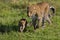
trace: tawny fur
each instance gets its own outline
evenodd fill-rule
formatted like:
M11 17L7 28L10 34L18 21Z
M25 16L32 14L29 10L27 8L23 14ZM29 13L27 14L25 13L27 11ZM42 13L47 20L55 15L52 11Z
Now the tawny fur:
M27 7L27 16L32 17L33 15L37 15L38 19L38 24L39 26L44 25L44 20L47 20L51 25L51 21L49 17L48 18L50 7L50 5L49 4L45 2L40 2L42 3L33 4ZM43 21L42 22L42 20L43 20Z

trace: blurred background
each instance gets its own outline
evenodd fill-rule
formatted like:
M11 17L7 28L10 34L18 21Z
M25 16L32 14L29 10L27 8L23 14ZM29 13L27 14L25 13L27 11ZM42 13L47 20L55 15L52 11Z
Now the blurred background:
M59 35L60 32L60 28L59 30L60 26L59 28L60 24L59 26L60 22L60 0L0 0L0 40L60 40L59 36L60 38L60 33ZM56 10L56 14L52 20L53 22L52 28L50 24L50 27L49 25L45 25L47 26L44 30L40 29L36 30L36 32L33 32L33 30L34 30L32 26L28 27L27 26L27 30L30 30L30 32L28 32L22 33L18 32L18 24L19 20L23 17L23 18L27 18L27 21L30 22L31 20L31 19L27 17L27 9L28 3L31 4L39 3L40 2L48 2L49 4L54 6ZM37 36L38 36L38 37L37 38Z

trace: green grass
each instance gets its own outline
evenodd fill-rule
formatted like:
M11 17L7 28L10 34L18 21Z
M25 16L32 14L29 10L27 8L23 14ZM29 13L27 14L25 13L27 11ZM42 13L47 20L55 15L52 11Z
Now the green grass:
M26 2L25 4L23 0L18 0L21 1L17 4L13 4L10 2L6 2L6 0L5 1L5 2L0 0L0 40L60 40L60 0L36 0L38 1L34 0L30 1L31 5L32 4L43 1L48 2L54 6L55 6L56 10L56 12L55 16L51 19L53 23L52 25L51 25L47 23L46 23L45 27L46 26L43 30L41 26L39 29L35 30L35 33L34 30L33 26L30 26L25 29L29 30L29 32L22 32L24 33L18 32L18 23L19 21L22 17L27 19L28 23L29 21L30 23L31 19L27 17L26 11L26 7L28 4L28 0L24 1Z

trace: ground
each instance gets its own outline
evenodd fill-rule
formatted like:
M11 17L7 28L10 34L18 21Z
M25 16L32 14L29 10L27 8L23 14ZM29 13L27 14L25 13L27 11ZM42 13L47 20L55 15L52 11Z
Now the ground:
M19 3L15 4L13 2L13 4L9 2L8 2L5 0L5 2L0 0L0 40L60 40L60 7L59 3L60 5L60 0L45 0L47 1L43 0L39 0L35 1L37 0L33 1L35 0L30 1L31 4L43 1L47 2L54 6L56 9L55 17L54 15L52 19L51 19L53 24L51 25L47 23L44 25L46 26L43 30L41 26L39 29L35 30L35 33L33 27L34 26L30 26L25 29L29 30L29 32L22 32L24 33L18 32L18 23L19 21L22 17L27 19L28 22L32 21L31 20L28 16L27 18L26 9L27 4L28 6L28 1L26 1L27 3L26 4L21 0L20 1Z

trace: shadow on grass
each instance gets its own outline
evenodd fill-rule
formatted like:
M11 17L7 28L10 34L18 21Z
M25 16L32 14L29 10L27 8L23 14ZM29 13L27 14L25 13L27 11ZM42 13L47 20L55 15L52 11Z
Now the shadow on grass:
M12 31L17 31L15 32L19 31L19 27L15 25L6 25L0 24L0 32L3 33L7 32L8 33Z
M8 25L4 25L0 23L0 33L5 34L3 33L8 33L8 35L11 31L20 32L19 30L19 26L17 25L12 25L14 24ZM26 27L26 30L25 28L24 33L27 32L33 32L32 29L33 31L33 27Z

